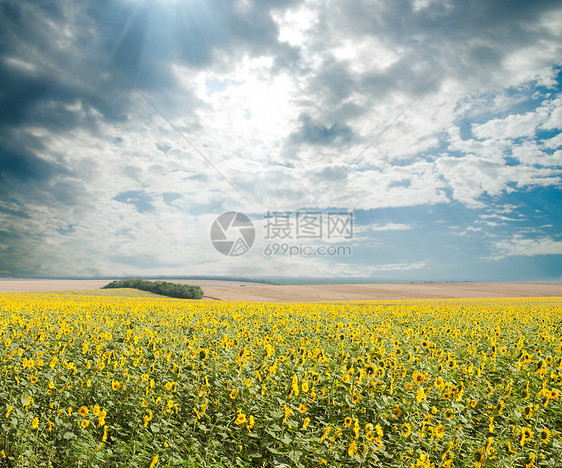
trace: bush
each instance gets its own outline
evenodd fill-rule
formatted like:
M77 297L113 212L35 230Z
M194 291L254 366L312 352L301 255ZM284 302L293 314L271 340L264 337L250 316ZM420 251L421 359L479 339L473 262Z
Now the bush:
M100 288L102 289L127 288L132 288L146 291L165 296L184 299L201 299L203 296L203 290L198 286L179 284L162 281L151 281L139 279L116 280Z

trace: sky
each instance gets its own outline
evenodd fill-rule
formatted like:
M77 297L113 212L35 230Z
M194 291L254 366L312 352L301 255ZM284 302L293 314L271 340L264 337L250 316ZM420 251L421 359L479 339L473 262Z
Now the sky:
M333 278L350 277L408 281L526 281L562 279L562 5L559 1L315 0L102 0L91 2L72 0L1 1L0 6L0 277L182 276L187 275L249 277L292 276Z

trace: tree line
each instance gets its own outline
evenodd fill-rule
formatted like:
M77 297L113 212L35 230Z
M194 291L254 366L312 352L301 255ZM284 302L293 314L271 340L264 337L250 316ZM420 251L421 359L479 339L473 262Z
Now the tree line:
M204 293L201 287L189 285L172 283L163 281L151 281L140 279L129 279L125 280L116 280L102 287L101 289L124 288L132 288L150 292L161 295L175 298L188 299L201 299Z

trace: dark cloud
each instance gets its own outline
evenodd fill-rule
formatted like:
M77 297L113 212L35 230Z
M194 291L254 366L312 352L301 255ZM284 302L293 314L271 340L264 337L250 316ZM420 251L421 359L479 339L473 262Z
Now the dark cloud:
M8 215L13 216L20 218L26 219L30 219L30 215L21 209L15 209L7 207L1 206L0 207L0 212L1 212Z
M341 104L356 92L356 101L361 103L357 114L377 106L383 101L390 101L398 94L406 94L414 97L443 70L448 67L447 77L454 77L462 82L473 92L484 86L504 85L506 74L504 59L515 52L550 43L551 47L561 40L539 24L539 19L549 12L560 9L560 2L548 0L533 2L500 0L485 2L476 0L444 2L427 2L427 6L416 10L413 3L408 0L389 2L377 2L360 0L352 2L329 1L326 8L319 10L320 15L314 31L311 53L324 58L322 65L308 76L310 106L323 115L337 112ZM390 63L380 62L360 71L351 69L350 60L337 59L329 54L330 47L337 47L340 36L360 44L367 39L374 39L379 47L395 55ZM381 53L374 45L372 50L359 49L358 53L366 53L375 58ZM437 82L426 93L435 93L440 89L441 83ZM351 124L344 116L343 122Z
M0 145L0 176L5 180L15 179L19 181L29 182L29 180L42 180L47 179L58 173L62 168L58 167L57 165L43 159L32 152L24 148L16 148L6 145Z
M194 68L200 68L210 65L221 52L239 56L239 50L243 54L280 56L280 63L289 62L288 58L298 59L298 55L292 46L278 42L278 28L271 15L271 8L288 8L292 2L250 2L246 8L241 8L234 2L227 0L158 3L105 0L88 4L88 15L98 29L101 48L109 59L118 66L142 88L160 88L173 85L174 81L169 68L170 63L181 63Z
M64 235L68 235L73 233L76 231L76 227L74 225L70 224L69 225L59 228L56 230L59 234Z
M353 136L353 132L348 126L337 123L328 126L315 121L308 114L302 114L299 118L300 127L291 136L291 142L298 144L305 144L323 146L331 145L339 143L348 143Z
M342 102L349 98L357 88L354 76L346 62L337 60L332 57L328 57L324 62L320 68L315 74L310 83L310 89L318 93L324 94L324 103L331 106L335 105L340 106Z

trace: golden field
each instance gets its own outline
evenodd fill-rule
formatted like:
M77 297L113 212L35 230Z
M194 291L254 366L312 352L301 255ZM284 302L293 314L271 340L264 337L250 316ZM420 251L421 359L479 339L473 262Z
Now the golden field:
M346 466L419 467L562 467L562 298L420 300L350 303L257 303L16 293L0 295L0 466L104 466L272 467L283 463L291 467Z

